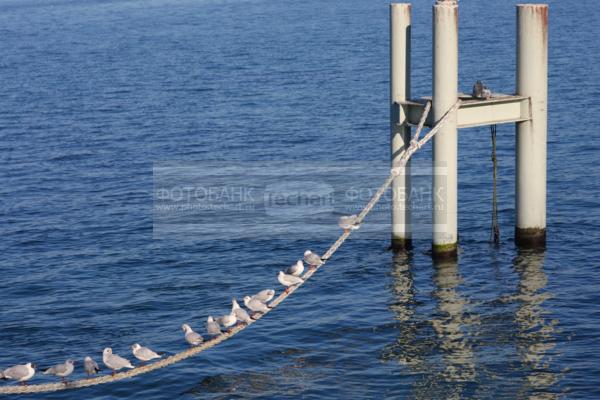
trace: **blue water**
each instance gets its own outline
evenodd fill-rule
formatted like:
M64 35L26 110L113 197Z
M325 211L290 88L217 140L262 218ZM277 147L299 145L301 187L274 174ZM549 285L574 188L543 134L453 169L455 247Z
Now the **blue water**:
M178 326L187 321L201 331L207 314L225 313L231 298L275 285L275 273L309 247L322 252L336 237L288 233L275 239L257 234L244 240L226 240L191 234L186 238L156 238L153 232L153 166L160 161L243 163L278 161L318 165L357 160L385 167L388 157L388 3L363 0L302 1L200 0L191 1L5 0L0 2L0 269L0 367L31 361L43 366L91 354L99 361L101 349L109 345L124 356L135 341L169 353L185 349ZM389 229L361 238L360 230L313 279L273 313L232 340L185 362L129 381L33 397L49 399L84 398L212 399L247 398L519 398L524 399L599 398L600 354L599 273L600 175L597 168L600 65L598 7L594 0L552 1L550 5L548 188L548 248L542 255L518 251L511 240L514 223L514 128L508 125L498 128L499 198L502 241L499 250L490 246L491 175L489 130L483 128L460 131L460 256L457 263L433 266L427 236L420 236L410 256L389 252ZM460 88L467 91L476 79L484 79L495 91L514 91L515 2L460 0ZM431 1L421 1L413 5L413 96L430 94ZM426 147L414 161L427 164L432 156ZM31 383L54 381L39 374Z

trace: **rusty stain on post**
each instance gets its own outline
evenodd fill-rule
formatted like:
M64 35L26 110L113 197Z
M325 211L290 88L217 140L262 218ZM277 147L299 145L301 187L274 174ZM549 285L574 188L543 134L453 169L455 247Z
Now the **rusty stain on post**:
M547 100L548 52L548 6L541 4L519 4L517 8L517 94L530 97L530 106L531 120L516 123L516 168L515 201L516 216L515 223L515 241L520 247L533 248L544 247L546 242L546 186L547 164Z

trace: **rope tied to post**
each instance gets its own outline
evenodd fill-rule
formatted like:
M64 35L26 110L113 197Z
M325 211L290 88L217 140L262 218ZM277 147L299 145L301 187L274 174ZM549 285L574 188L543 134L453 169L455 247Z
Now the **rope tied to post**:
M292 294L326 264L331 257L348 238L353 230L345 230L322 256L323 264L310 269L302 276L303 282L289 288L287 292L283 292L270 303L270 308L246 324L234 326L231 330L201 344L165 358L153 363L135 367L125 372L120 372L113 375L107 375L68 382L61 382L20 386L0 386L0 394L17 394L51 392L80 388L115 382L151 372L177 363L196 355L217 345L224 341L229 339L255 323L280 305L286 298ZM431 139L447 121L450 115L454 113L459 107L462 101L458 100L422 139L418 141L418 136L424 124L425 119L431 106L428 101L415 136L417 140L413 140L408 148L402 151L399 164L390 170L390 174L357 217L357 223L360 224L370 212L412 155Z

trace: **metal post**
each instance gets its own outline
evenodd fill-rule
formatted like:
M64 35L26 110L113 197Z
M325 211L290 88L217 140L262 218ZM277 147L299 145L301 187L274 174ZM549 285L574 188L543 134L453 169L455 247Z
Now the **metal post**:
M523 4L517 6L518 43L517 52L517 91L519 95L530 97L531 113L531 120L516 124L516 216L515 239L517 245L524 247L544 247L546 240L546 181L547 127L548 23L548 6L540 4Z
M393 167L400 159L401 151L408 147L411 136L410 126L406 122L406 116L399 103L410 98L411 8L410 4L392 3L390 7L390 95L391 105L390 109L391 127L391 163ZM412 238L410 216L410 160L404 168L404 172L395 178L392 184L392 246L396 251L410 248Z
M440 130L433 140L433 240L432 249L434 257L455 257L457 250L457 159L458 143L456 114L453 114L448 121ZM434 121L438 121L457 101L458 85L458 7L456 1L438 0L433 7L433 113Z

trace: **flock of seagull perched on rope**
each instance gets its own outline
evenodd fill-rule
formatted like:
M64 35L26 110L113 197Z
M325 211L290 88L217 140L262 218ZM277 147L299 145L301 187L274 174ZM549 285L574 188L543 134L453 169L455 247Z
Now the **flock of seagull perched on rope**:
M275 295L275 289L265 289L252 296L245 296L242 301L251 314L239 305L236 299L232 298L232 307L230 313L216 318L208 316L206 324L206 331L210 339L214 338L223 333L222 329L231 330L237 323L248 324L255 316L266 312L270 308L269 303ZM285 293L289 291L290 287L303 283L301 276L304 271L304 262L312 269L315 269L325 261L317 254L306 249L303 260L299 260L285 271L279 271L277 276L279 283L285 286ZM0 380L15 380L24 386L36 374L37 365L30 363L16 365L0 371ZM102 362L111 370L113 375L118 371L125 368L131 369L136 368L128 359L113 353L112 348L108 347L102 351ZM53 375L60 378L66 384L66 378L74 372L76 361L69 359L63 363L55 365L44 370L43 375ZM131 347L133 356L140 361L140 367L145 362L161 358L165 353L156 352L135 342ZM205 339L200 333L194 331L189 324L184 323L182 327L185 341L192 346L197 346L203 343ZM338 225L346 231L358 229L360 226L357 215L341 216ZM83 363L84 370L87 376L97 374L101 369L91 357L85 356Z

